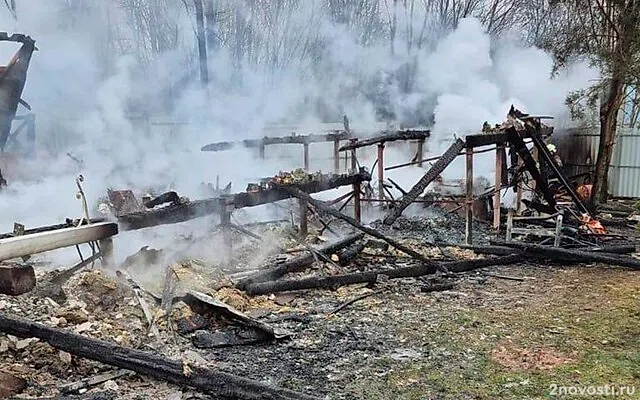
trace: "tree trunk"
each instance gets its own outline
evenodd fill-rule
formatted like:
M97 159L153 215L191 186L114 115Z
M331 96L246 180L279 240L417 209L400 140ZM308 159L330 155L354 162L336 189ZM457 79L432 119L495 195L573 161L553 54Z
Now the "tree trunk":
M596 164L592 194L592 200L594 208L597 208L599 204L606 203L608 195L608 173L613 151L613 147L616 134L618 112L621 106L624 94L624 80L616 73L608 84L608 91L605 102L600 106L600 140Z
M202 0L194 0L196 15L197 39L199 56L200 76L202 86L207 87L209 82L208 71L208 63L206 43L206 34L204 24L204 13Z

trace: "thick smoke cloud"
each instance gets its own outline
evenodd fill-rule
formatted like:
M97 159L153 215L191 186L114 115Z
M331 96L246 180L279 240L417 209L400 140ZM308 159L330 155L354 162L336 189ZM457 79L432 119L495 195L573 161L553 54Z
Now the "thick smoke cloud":
M597 75L581 64L551 80L551 58L541 50L523 47L514 41L491 39L477 19L463 19L451 33L433 32L434 42L421 48L404 46L400 35L393 56L385 39L363 45L361 31L336 22L315 8L319 2L309 1L290 14L286 28L276 32L276 39L289 40L297 35L314 45L305 57L297 47L270 64L237 60L229 47L219 48L209 58L211 82L205 93L191 77L197 76L191 16L182 9L175 10L180 28L177 48L141 62L141 55L122 50L136 35L118 28L129 24L115 5L95 2L102 12L92 12L88 20L62 25L63 14L56 1L30 0L21 2L17 25L6 12L0 16L1 25L33 36L41 50L34 55L24 96L37 113L38 159L23 164L22 170L10 178L11 190L0 195L0 230L9 231L15 221L34 226L56 223L64 218L80 215L80 205L75 196L74 176L81 171L86 177L86 191L91 205L110 188L132 188L141 192L153 187L172 188L190 197L201 197L200 182L213 182L218 174L223 185L233 180L234 190L241 191L249 181L302 165L299 149L274 149L271 158L259 163L254 152L242 150L219 153L201 153L199 148L210 142L263 136L265 126L278 121L300 126L303 134L315 130L320 122L338 122L347 113L353 129L366 134L373 133L383 119L396 126L430 125L433 133L428 146L431 154L439 154L455 136L480 130L483 122L500 123L511 103L533 114L550 114L564 121L564 100L568 92L585 86ZM153 239L167 244L181 232L207 228L209 221L182 227L169 227L142 243L131 240L126 252ZM149 130L132 116L140 115L147 111L161 120L190 122L181 126L156 125ZM423 172L419 167L394 171L390 176L405 186L411 186ZM405 162L413 156L405 145L387 149L387 163ZM488 175L493 171L490 158L477 158L477 174ZM331 162L315 161L329 151L316 147L313 168L329 170ZM462 166L456 163L444 175L448 178L461 178ZM105 43L108 36L118 34L121 50ZM372 153L362 152L362 165L372 165ZM84 161L82 169L67 155L67 151ZM261 29L255 19L247 22L254 32ZM272 39L265 30L263 42L269 47ZM276 153L290 158L273 159Z

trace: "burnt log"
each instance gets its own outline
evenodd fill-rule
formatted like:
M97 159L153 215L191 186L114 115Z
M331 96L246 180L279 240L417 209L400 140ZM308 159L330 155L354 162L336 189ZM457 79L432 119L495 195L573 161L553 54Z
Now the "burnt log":
M539 257L544 256L545 258L567 260L582 262L595 262L625 267L635 269L640 269L640 260L629 257L621 256L617 254L612 254L597 252L593 252L571 249L566 249L526 243L516 242L495 242L500 245L519 249L528 255L530 254Z
M236 285L237 288L242 289L251 284L275 280L289 273L298 272L302 271L314 263L315 257L313 253L309 253L304 255L297 257L250 276L240 281ZM363 238L364 234L353 234L343 239L316 249L318 253L329 256Z
M399 204L396 204L389 212L382 222L387 225L392 225L395 221L402 213L417 197L421 195L430 183L437 178L452 161L459 155L461 150L465 147L465 142L460 139L457 139L430 168L425 174L411 189L407 194L403 196Z
M10 266L0 265L0 294L16 296L29 292L36 286L36 278L34 270L32 266Z
M21 318L0 314L0 332L22 338L36 337L54 347L74 355L132 371L169 382L177 385L191 387L215 397L230 399L263 400L284 399L300 399L309 400L318 398L284 389L272 387L263 383L227 373L213 370L190 364L185 360L174 360L161 356L68 332L64 330L53 328Z
M252 295L259 295L287 291L291 291L321 288L327 288L331 289L347 285L367 283L375 283L380 275L385 275L390 279L417 277L436 273L436 268L428 265L419 265L415 266L392 269L381 269L357 273L336 275L323 277L313 277L296 280L288 280L258 283L247 286L245 290ZM464 272L472 270L491 266L516 264L523 261L523 255L511 255L503 257L452 262L443 264L449 272Z
M441 269L441 266L437 263L414 250L387 236L380 233L374 229L360 224L357 220L342 213L328 206L322 201L314 199L309 195L295 188L281 186L281 187L295 197L307 200L309 204L313 205L317 209L322 212L344 221L361 231L369 235L382 240L386 242L393 247L414 258L422 262L426 265L437 269Z

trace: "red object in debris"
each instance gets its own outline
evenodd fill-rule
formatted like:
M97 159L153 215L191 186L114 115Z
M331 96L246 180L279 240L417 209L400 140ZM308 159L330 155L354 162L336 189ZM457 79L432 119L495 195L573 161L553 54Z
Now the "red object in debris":
M584 201L590 199L593 187L593 185L591 184L583 184L585 185L580 185L577 189L577 193L582 200Z
M584 214L580 219L583 225L582 224L580 228L590 233L597 234L606 234L607 230L604 227L598 220L591 217L587 214Z

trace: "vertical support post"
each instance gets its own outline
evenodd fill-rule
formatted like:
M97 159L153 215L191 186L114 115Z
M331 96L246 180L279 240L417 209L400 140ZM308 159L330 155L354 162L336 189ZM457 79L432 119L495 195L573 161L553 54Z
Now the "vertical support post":
M354 197L354 217L357 222L361 222L361 182L359 181L353 185ZM354 148L351 152L351 171L357 171L357 164L356 149ZM350 142L353 143L357 142L357 139L351 139Z
M506 235L505 240L509 243L512 239L512 232L513 224L514 210L513 208L509 208L508 212L506 228Z
M262 143L259 146L259 158L263 160L265 159L265 145L266 144Z
M383 201L385 198L383 182L384 182L384 143L379 143L378 146L377 160L378 160L377 166L378 170L378 198Z
M424 145L425 141L424 139L420 139L417 144L417 153L418 161L419 161L417 165L418 167L422 167L423 165L423 161L422 163L424 151Z
M338 139L334 139L333 155L334 161L334 173L338 175L340 168L340 152L339 154L340 140Z
M500 205L501 196L502 180L502 171L503 167L502 162L503 159L502 154L504 151L504 144L501 143L497 144L495 156L496 157L495 164L495 183L494 188L495 192L493 198L493 228L499 231L500 227L501 208Z
M308 202L303 199L299 199L300 214L299 229L300 236L303 238L307 236L308 232Z
M230 225L231 225L231 213L233 209L233 204L225 202L224 206L220 213L220 224L222 228L225 258L229 259L232 248L232 241Z
M303 155L304 167L305 171L309 172L309 145L308 143L304 143L303 145L304 149L303 151L304 151Z
M465 209L466 219L465 240L467 245L473 244L473 234L472 230L473 216L473 147L467 146L466 149L466 200Z
M517 216L521 213L522 203L522 197L524 188L524 184L523 183L521 178L517 183L516 199L515 212ZM524 163L524 162L520 156L518 156L518 169L521 170ZM522 172L525 173L529 173L526 171Z
M98 243L102 254L102 262L103 266L115 265L114 262L114 253L113 238L100 239Z
M556 221L555 234L554 243L554 247L559 247L561 243L562 235L562 230L563 216L561 213L559 216L558 214Z

